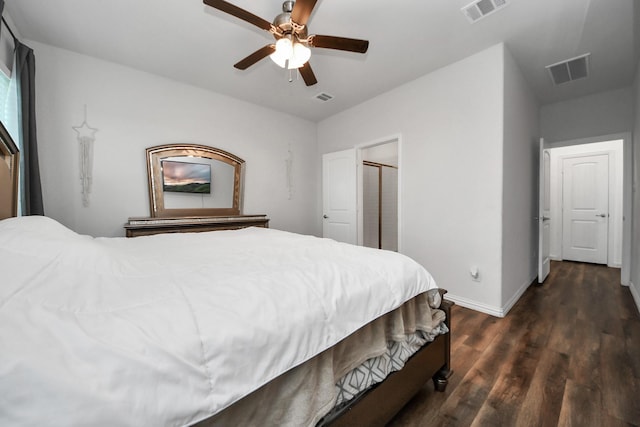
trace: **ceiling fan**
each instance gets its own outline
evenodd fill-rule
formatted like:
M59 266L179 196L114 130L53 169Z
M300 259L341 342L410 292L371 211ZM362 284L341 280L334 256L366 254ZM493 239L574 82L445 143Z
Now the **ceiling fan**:
M223 0L203 0L204 4L234 16L271 33L276 40L275 44L269 44L259 49L234 65L236 69L244 70L268 56L281 67L291 69L298 69L306 85L310 86L316 84L317 80L308 61L311 54L309 47L332 49L361 53L365 53L368 48L369 42L364 40L322 35L308 35L307 22L317 1L313 0L284 1L282 8L283 12L276 16L273 23L267 21L243 9Z

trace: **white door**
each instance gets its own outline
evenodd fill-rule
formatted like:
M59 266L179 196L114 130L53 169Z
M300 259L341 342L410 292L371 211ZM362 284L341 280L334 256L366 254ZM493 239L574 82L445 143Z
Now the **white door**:
M543 283L550 271L550 230L551 226L550 207L550 155L549 151L544 149L544 142L541 138L540 143L539 197L539 211L538 215L539 227L539 233L538 276L538 282Z
M332 239L357 245L357 182L356 153L355 148L323 155L322 171L323 175L323 236Z
M605 154L567 158L563 159L563 259L576 261L607 264L608 231L608 205L609 173L608 168L609 156Z

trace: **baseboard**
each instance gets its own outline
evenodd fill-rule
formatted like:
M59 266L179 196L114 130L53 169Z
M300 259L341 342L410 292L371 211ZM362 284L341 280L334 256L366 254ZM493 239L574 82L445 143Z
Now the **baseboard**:
M537 274L535 274L533 278L524 283L510 299L502 309L503 315L502 317L506 316L511 309L530 286L537 282Z
M447 293L445 298L452 301L461 306L467 308L497 317L505 317L501 308L492 306L472 300Z
M531 285L537 282L537 276L523 285L521 287L513 296L504 307L500 308L482 303L473 300L447 293L446 298L463 307L501 318L505 317L515 304ZM640 294L637 290L633 282L629 282L629 288L637 308L640 314Z
M629 288L636 304L636 306L640 314L640 292L639 294L633 282L630 282L629 284Z
M446 293L446 299L448 299L463 307L494 316L502 318L505 317L510 310L531 285L537 281L537 276L534 276L533 278L521 286L518 290L510 299L504 307L497 307L478 302L467 298L457 296L450 293Z

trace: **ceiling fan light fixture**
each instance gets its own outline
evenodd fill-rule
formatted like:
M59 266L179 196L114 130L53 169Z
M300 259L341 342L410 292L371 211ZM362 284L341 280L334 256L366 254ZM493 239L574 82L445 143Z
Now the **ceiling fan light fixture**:
M290 68L299 68L309 61L311 54L311 50L306 46L300 43L295 43L293 47L293 54L292 59L290 62Z
M282 68L295 69L302 67L309 59L311 55L310 49L306 46L298 42L293 42L287 37L283 37L277 41L275 46L276 51L269 56L276 64Z
M293 53L293 48L291 40L289 38L283 37L276 42L275 47L275 52L270 55L270 58L278 65L283 68L285 67L286 61L290 59Z

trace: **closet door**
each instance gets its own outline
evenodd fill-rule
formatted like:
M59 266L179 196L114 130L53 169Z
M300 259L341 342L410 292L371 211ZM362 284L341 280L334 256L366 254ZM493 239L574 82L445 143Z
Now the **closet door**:
M380 238L381 248L387 250L398 251L398 195L397 191L398 187L398 169L391 167L381 167L381 191L380 200L381 234Z
M379 181L379 167L363 164L363 246L374 248L379 248L380 241L379 228L380 213L379 194L380 190Z

